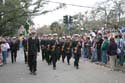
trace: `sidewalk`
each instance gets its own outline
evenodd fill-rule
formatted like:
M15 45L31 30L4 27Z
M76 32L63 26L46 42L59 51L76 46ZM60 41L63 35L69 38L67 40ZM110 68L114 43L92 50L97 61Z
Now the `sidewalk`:
M120 71L124 73L125 73L125 63L123 66L117 65L116 66L115 71ZM103 66L109 68L110 68L110 64L108 63L105 65L100 64L102 63L94 63L97 65ZM92 63L93 63L93 62L92 61Z

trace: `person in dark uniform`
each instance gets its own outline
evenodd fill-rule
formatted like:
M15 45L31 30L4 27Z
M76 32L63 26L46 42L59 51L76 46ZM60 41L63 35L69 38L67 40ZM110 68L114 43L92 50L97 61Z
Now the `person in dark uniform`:
M51 40L49 38L48 40L46 52L46 62L49 64L47 65L51 65Z
M66 52L67 60L68 65L70 65L70 60L72 56L72 46L71 37L69 36L67 36L67 39L65 44L65 48Z
M74 58L75 59L74 62L74 68L75 66L77 70L79 67L79 59L81 56L81 49L82 45L80 39L80 34L79 36L78 34L74 36L72 41L72 45Z
M51 63L51 59L50 61L51 56L50 58L51 52L51 39L50 35L48 35L45 41L45 45L44 43L45 47L45 59L49 66Z
M60 47L61 51L62 61L64 64L65 56L66 58L65 47L65 37L62 37L61 41L60 39Z
M61 54L60 42L58 37L56 37L55 41L56 39L56 48L57 60L60 60Z
M37 47L37 52L40 52L40 40L38 36L39 35L36 35ZM38 53L38 55L39 55L39 54Z
M53 68L55 71L56 67L56 63L58 58L58 51L57 53L58 49L57 50L58 46L58 42L56 40L57 35L55 34L53 34L53 39L51 41L51 49L52 47L51 52L51 59L53 64Z
M55 71L56 67L57 58L56 51L56 46L54 44L52 47L51 54L52 58L53 68Z
M42 55L43 59L45 59L47 63L47 54L48 54L47 51L48 44L49 42L48 35L46 35L44 41L44 54Z
M73 48L74 57L75 61L74 60L74 65L76 68L77 70L79 67L79 59L81 56L81 46L82 48L80 41L77 41L77 45Z
M44 35L41 39L40 43L41 47L42 59L43 62L45 58L45 37Z
M27 44L27 38L25 36L22 42L24 52L24 56L25 64L29 63L28 62L28 57L27 50L27 46L28 42Z
M36 34L37 33L33 32L32 31L31 36L28 40L28 60L30 72L30 74L36 75L37 67L37 52L41 51L40 50L39 46L39 42L37 38L36 39Z
M16 37L12 37L14 38L12 39L10 45L11 55L11 59L12 63L16 62L17 54L17 50L19 50L19 43L17 38Z

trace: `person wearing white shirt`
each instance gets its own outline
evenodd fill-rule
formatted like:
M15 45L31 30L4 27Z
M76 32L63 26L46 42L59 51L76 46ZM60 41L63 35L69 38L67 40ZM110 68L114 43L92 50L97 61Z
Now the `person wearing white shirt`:
M7 43L5 39L3 39L1 46L2 54L3 60L3 64L6 64L7 52L8 49L10 48L8 43Z

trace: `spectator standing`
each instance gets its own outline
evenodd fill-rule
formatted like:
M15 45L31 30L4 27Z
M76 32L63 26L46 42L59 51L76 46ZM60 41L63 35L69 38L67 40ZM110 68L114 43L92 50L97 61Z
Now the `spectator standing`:
M117 53L117 49L118 47L113 37L112 38L111 36L109 45L108 49L108 53L110 61L108 62L110 62L110 66L111 70L115 70L115 62Z

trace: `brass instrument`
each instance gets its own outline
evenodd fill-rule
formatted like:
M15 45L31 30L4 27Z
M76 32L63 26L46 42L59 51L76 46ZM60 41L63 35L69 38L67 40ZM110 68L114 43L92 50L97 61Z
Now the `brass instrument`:
M67 47L67 53L70 53L70 47L71 46Z
M78 48L76 46L74 49L74 53L77 53Z
M55 51L55 45L52 46L52 51Z
M50 49L50 45L48 45L47 48L48 52Z
M64 47L63 45L61 51L63 52L64 51Z

